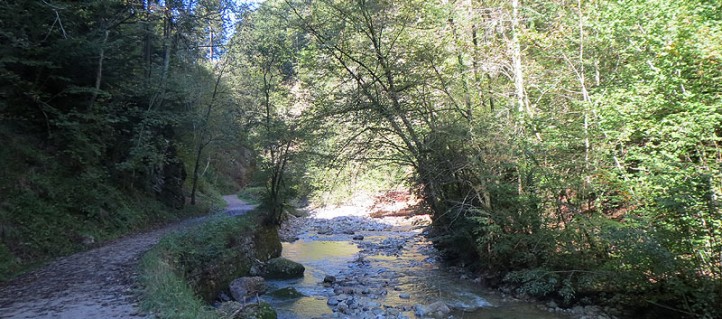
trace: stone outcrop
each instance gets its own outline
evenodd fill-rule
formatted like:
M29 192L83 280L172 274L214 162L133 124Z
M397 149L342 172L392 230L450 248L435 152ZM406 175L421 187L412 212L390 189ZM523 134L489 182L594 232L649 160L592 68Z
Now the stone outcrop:
M265 281L263 277L241 277L232 281L229 285L229 290L232 297L237 301L241 302L245 302L249 299L253 299L259 295L265 294L268 288Z
M275 258L268 261L263 272L263 277L271 279L288 279L302 277L305 271L305 267L298 263L282 257L278 257L280 258Z
M239 231L228 238L224 238L225 252L216 256L213 260L194 263L195 267L186 270L185 276L197 294L209 303L215 299L220 291L226 289L232 280L237 278L250 275L252 267L259 262L263 262L279 256L282 248L277 230L272 227L259 227L249 232Z

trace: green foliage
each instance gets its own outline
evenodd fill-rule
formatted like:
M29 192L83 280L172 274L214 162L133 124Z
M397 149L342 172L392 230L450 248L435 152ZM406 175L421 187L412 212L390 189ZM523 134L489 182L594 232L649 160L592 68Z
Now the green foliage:
M124 191L113 184L112 179L101 167L88 166L80 173L66 166L65 154L52 155L39 148L35 139L4 130L0 134L8 144L0 150L0 158L5 165L0 170L0 188L2 192L0 239L3 249L1 278L5 280L40 262L91 247L96 244L115 238L129 232L145 229L163 223L202 212L207 206L177 211L170 210L155 199L141 193Z
M190 2L168 2L168 10L142 10L122 1L57 2L9 1L0 15L0 73L0 136L13 146L0 150L3 167L0 204L0 269L15 269L39 256L72 251L80 246L52 240L56 233L70 229L75 237L103 237L171 216L155 216L163 209L134 204L152 194L172 207L184 203L184 188L210 195L247 186L252 162L260 169L253 184L264 188L260 200L270 212L266 222L276 223L291 197L308 196L334 203L356 191L406 185L418 190L434 213L435 242L451 256L517 285L523 293L556 298L569 305L583 298L602 298L643 310L672 309L682 317L719 318L722 304L722 164L720 146L722 135L722 45L722 8L715 1L470 1L435 3L414 0L345 2L265 1L253 12L243 12L234 36L222 50L213 31L223 33L225 1L203 1L190 10ZM187 262L214 257L192 249ZM207 14L208 22L178 13L195 11ZM214 43L208 50L187 43ZM192 172L192 182L186 182L183 167ZM216 59L216 63L201 63L203 57ZM224 251L212 245L207 254Z
M276 229L257 228L260 218L257 211L243 216L230 218L223 215L218 215L203 223L164 237L159 244L143 256L140 267L141 281L143 288L143 298L141 303L144 308L160 318L217 318L218 316L206 302L211 300L234 279L247 274L252 264L257 260L267 260L280 254L281 246Z
M255 186L257 187L246 187L241 190L238 194L238 198L239 198L251 204L258 204L262 201L264 192L265 192L265 187L261 187Z
M254 184L263 185L266 189L260 205L269 213L266 223L279 225L284 206L297 195L298 181L303 173L303 167L296 160L299 153L299 145L305 134L301 119L307 103L305 93L296 89L297 79L297 70L294 64L298 53L304 45L301 32L288 27L286 20L290 12L280 4L269 2L260 7L256 11L245 16L234 37L238 43L229 54L237 63L232 76L238 85L239 97L251 114L248 118L249 141L255 152L258 172L255 176Z
M3 252L1 280L18 270L47 259L91 247L87 242L100 242L205 210L212 199L204 198L197 208L184 209L186 166L192 168L195 152L188 157L186 149L208 141L208 135L198 139L201 124L198 120L212 94L214 74L203 62L204 55L194 41L217 43L224 38L221 15L236 7L225 1L206 1L198 3L179 1L165 3L166 11L125 1L1 1L0 28L0 59L0 136L4 144L0 154L3 165L0 176L0 244L10 255ZM222 177L232 162L236 169L249 163L218 155L219 149L208 149L202 157L206 172L203 191L206 196L217 196L216 186L230 193L246 182L242 175L228 180ZM214 140L228 140L222 146L230 153L240 150L239 125L231 125L239 116L228 94L220 94L217 111L207 122L227 130L212 130ZM196 13L205 12L202 24L195 16L183 15L191 6ZM213 39L205 39L208 25L217 29ZM226 88L224 80L218 87Z
M386 190L407 186L408 175L402 168L392 164L378 165L366 162L351 162L331 168L321 163L306 163L308 180L306 180L308 191L312 195L310 199L315 205L337 205L352 202L355 196L374 195ZM316 164L324 166L314 166Z
M523 292L539 296L552 296L570 305L582 298L603 296L637 309L675 309L680 316L717 317L722 288L719 198L722 193L720 78L720 34L720 6L710 1L542 1L520 4L516 1L458 2L439 5L411 1L389 2L337 3L330 1L272 3L290 10L290 25L306 32L309 40L300 55L298 73L302 86L312 88L312 144L305 145L315 157L308 172L312 192L330 184L325 174L348 180L372 172L365 167L396 166L413 171L412 181L434 211L435 242L451 256L474 264L479 268L517 284ZM388 184L398 183L403 175L389 174ZM326 171L330 163L348 170ZM337 194L348 192L342 187L332 187Z
M163 257L160 253L161 248L155 248L144 255L140 265L141 273L141 282L144 287L144 297L141 302L141 306L152 313L159 318L205 318L212 319L220 317L204 302L197 297L187 281L181 275L177 274L177 270L169 263L165 261Z

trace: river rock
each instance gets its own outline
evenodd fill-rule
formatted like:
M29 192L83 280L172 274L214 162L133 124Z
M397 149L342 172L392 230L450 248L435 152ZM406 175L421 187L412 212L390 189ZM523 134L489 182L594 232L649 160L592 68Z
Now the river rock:
M349 308L347 304L345 303L339 303L336 309L340 312L345 314L348 313Z
M555 301L551 300L553 301L549 301L546 305L549 309L553 310L557 308L558 308L558 304Z
M334 231L332 228L328 227L321 227L317 230L317 234L322 235L331 235L335 232Z
M258 303L253 303L245 305L239 313L237 319L277 319L277 313L269 304L264 302Z
M229 284L229 288L231 295L235 300L240 302L244 302L248 299L264 293L266 292L267 288L264 278L260 277L241 277L234 280Z
M235 319L239 317L237 315L239 314L244 305L239 302L233 301L227 301L229 302L224 302L220 304L220 306L216 308L216 311L221 318Z
M256 303L244 304L234 301L224 302L216 309L216 311L220 318L227 319L276 319L277 315L274 309L268 304L264 302Z
M282 257L272 259L267 262L264 277L271 279L288 279L302 277L305 271L305 267L299 263L290 260Z
M295 288L293 287L286 287L274 291L269 294L270 295L277 298L284 299L293 299L298 298L306 296Z
M448 314L450 314L451 310L446 304L440 301L438 301L429 305L425 305L417 304L414 307L414 311L416 316L423 318L446 318Z
M323 280L323 283L330 284L332 284L336 282L336 277L331 275L326 275Z
M354 240L359 240L359 241L364 239L365 237L362 235L356 235L351 238Z

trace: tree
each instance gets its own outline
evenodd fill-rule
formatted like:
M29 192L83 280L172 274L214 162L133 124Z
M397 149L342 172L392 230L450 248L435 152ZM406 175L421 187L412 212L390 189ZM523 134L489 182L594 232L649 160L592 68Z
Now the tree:
M292 184L289 180L292 162L303 136L301 115L305 107L304 93L298 85L298 76L295 60L303 45L302 35L291 29L284 21L287 12L271 3L264 3L259 9L244 16L241 24L234 37L239 45L232 55L239 62L235 73L241 98L248 109L253 110L248 126L251 142L259 156L259 165L263 175L262 179L266 190L263 205L269 212L266 222L273 224L279 224Z

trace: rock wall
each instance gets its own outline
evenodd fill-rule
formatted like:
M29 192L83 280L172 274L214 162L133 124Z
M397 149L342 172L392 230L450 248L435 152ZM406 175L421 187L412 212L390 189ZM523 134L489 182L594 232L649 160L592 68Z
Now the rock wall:
M213 250L194 253L192 248L181 255L181 263L185 269L185 277L198 296L210 303L222 289L226 289L231 281L239 277L248 276L253 266L258 263L280 256L282 247L276 227L257 226L245 231L238 231L232 234L218 234L215 240L222 241L222 246L212 245L201 245L195 249Z

